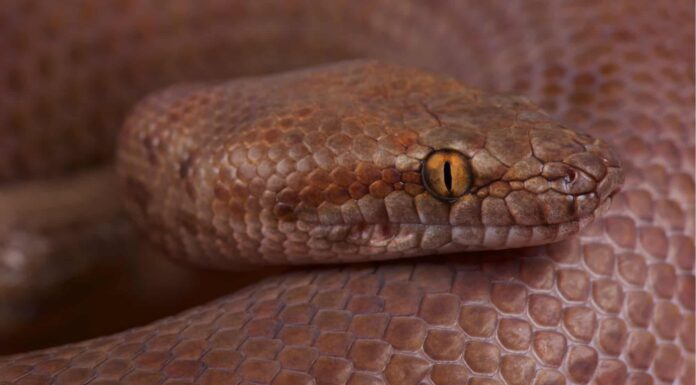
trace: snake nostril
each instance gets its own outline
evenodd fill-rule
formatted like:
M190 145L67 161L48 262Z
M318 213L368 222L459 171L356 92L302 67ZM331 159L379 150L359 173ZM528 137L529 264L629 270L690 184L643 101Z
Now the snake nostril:
M572 183L576 180L577 176L577 174L574 169L569 169L568 168L567 173L564 179L566 183Z

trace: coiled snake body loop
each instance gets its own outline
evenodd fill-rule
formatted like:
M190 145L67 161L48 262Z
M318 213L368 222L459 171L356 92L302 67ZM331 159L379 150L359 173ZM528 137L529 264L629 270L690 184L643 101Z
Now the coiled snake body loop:
M51 349L0 358L0 383L437 384L694 384L693 11L688 3L616 2L319 2L116 1L10 2L0 4L0 49L17 54L0 60L1 180L51 175L108 158L117 141L117 168L128 211L147 238L176 258L211 267L235 269L266 265L308 265L300 270L273 277L189 311L123 333ZM293 70L264 76L247 76L282 69ZM316 64L361 57L373 59ZM245 74L227 82L211 80Z

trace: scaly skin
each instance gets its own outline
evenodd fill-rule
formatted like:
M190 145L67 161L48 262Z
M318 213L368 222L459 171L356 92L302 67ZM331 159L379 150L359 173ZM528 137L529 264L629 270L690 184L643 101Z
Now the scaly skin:
M489 91L510 90L526 95L564 123L585 130L615 146L626 173L626 182L607 215L577 236L549 246L430 259L323 269L313 268L263 281L212 303L138 329L82 343L1 359L0 380L11 383L119 383L158 383L391 384L639 384L694 383L693 88L693 10L688 2L613 2L609 3L529 2L376 3L330 2L309 6L301 2L284 2L223 13L211 1L189 8L173 2L156 6L101 2L87 13L77 31L97 37L114 25L117 47L105 51L124 61L88 54L80 76L106 75L96 64L103 60L146 71L123 79L106 77L103 97L92 98L80 82L58 70L47 75L55 84L33 76L44 39L35 35L43 29L23 18L13 24L38 40L4 39L29 47L21 57L3 58L3 65L15 62L35 85L54 84L47 92L76 95L74 118L86 123L96 116L109 122L149 86L173 79L197 79L195 66L183 59L202 60L205 78L224 72L224 60L207 60L204 30L224 24L258 37L274 37L275 30L250 31L235 21L284 20L280 28L301 25L292 39L305 32L313 38L295 41L287 62L291 65L327 59L309 46L324 46L334 35L338 41L330 56L374 56L447 72ZM69 154L57 145L54 158L44 163L29 128L24 136L8 136L17 161L4 175L54 173L67 164L82 164L102 152L92 139L101 135L83 129L86 124L56 123L54 133L75 132L88 152ZM61 108L66 98L36 98L36 87L21 88L7 99L13 107L0 109L23 127L49 127L51 114L35 114L43 108ZM29 13L47 21L51 35L66 43L74 28L61 22L72 7L50 2ZM126 39L127 28L142 29L143 39ZM221 34L232 41L244 41L242 33ZM306 21L294 24L285 7L296 7L291 14ZM181 171L181 158L164 166ZM246 61L263 67L262 54ZM278 64L274 57L266 56L266 69ZM320 27L327 31L318 36L308 32ZM118 91L136 85L127 97ZM133 45L120 46L120 36ZM163 62L172 73L158 70ZM190 38L184 42L172 29ZM183 49L167 51L168 43Z
M382 63L354 61L275 76L237 80L218 85L180 86L155 94L139 105L128 119L119 140L118 167L132 206L131 210L147 234L174 256L184 256L193 263L238 269L243 265L331 263L380 260L471 250L500 249L550 243L573 235L607 207L624 179L617 158L603 142L562 127L523 98L485 95L450 79ZM435 150L455 150L466 157L472 177L468 191L451 203L432 195L423 179L421 163Z

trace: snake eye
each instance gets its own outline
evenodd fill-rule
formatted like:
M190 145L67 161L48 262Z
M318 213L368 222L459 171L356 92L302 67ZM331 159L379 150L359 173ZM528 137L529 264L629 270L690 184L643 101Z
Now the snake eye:
M445 200L453 200L467 192L471 184L471 173L469 163L466 157L462 154L453 150L439 150L430 154L425 161L423 172L423 180L424 184L429 191L438 198Z

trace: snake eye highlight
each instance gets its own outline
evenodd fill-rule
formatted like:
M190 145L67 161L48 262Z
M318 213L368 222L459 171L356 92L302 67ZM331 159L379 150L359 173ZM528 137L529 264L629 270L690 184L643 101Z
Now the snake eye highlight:
M448 200L454 200L468 191L471 184L471 172L468 160L463 154L453 150L439 150L430 154L425 161L423 171L423 183L428 190L439 199Z

